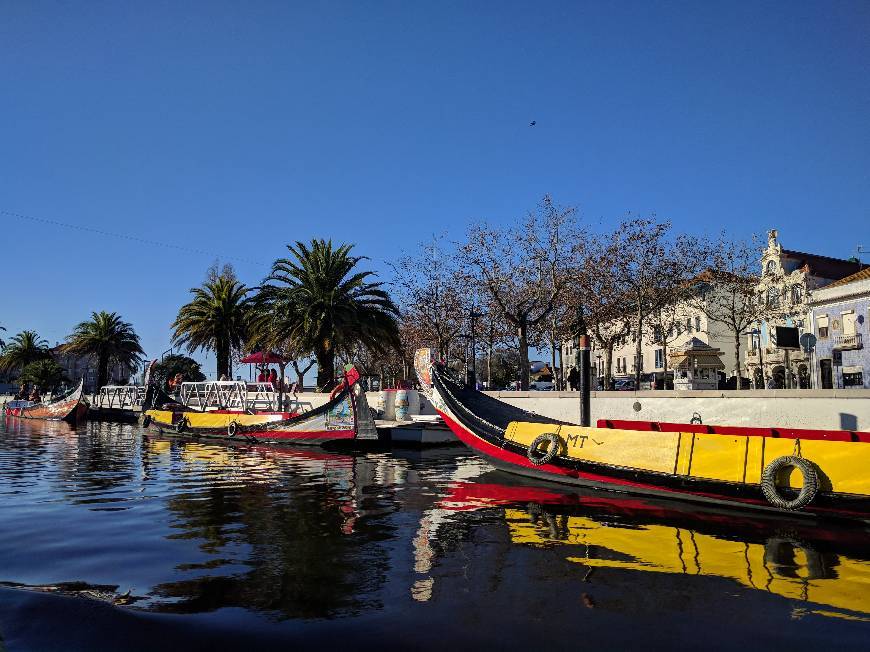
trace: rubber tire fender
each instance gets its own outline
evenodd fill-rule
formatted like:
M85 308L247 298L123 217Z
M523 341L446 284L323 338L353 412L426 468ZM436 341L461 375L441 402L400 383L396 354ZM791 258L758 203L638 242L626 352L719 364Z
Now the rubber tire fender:
M761 486L765 498L772 505L779 508L790 510L798 510L809 504L814 498L818 490L819 484L818 477L815 466L804 458L791 455L776 458L767 465L762 473ZM780 470L790 467L798 469L803 474L803 485L797 496L789 501L780 494L776 485L776 477Z
M187 419L183 416L175 425L175 432L181 434L179 433L183 433L187 425Z
M229 438L235 437L238 431L238 423L235 421L231 421L227 427L227 434Z
M562 440L556 433L545 433L536 437L531 443L528 448L527 455L528 459L536 466L547 464L553 460L565 446ZM538 447L545 442L551 442L546 453L540 454Z
M142 418L142 422L141 422L143 427L146 428L151 424L152 418L149 414L144 414Z

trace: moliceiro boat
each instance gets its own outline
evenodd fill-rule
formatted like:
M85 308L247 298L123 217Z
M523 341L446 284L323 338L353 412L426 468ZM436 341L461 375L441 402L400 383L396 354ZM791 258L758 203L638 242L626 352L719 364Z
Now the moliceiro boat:
M430 387L432 404L459 439L499 469L537 479L590 488L656 496L785 513L869 519L870 510L870 432L756 428L622 421L600 421L597 427L584 427L535 414L494 399L457 381L443 365L432 364L429 350L420 350L414 362L422 385Z
M68 392L48 402L35 403L30 401L18 400L5 403L3 407L4 415L21 418L73 422L84 420L88 414L89 405L83 394L83 379L77 386Z
M377 439L377 434L358 371L350 365L325 404L307 411L293 410L254 409L248 402L245 383L231 381L221 382L199 383L201 391L190 394L201 398L197 406L185 405L153 384L149 384L143 406L142 424L156 432L257 443L320 445L333 442L360 439Z

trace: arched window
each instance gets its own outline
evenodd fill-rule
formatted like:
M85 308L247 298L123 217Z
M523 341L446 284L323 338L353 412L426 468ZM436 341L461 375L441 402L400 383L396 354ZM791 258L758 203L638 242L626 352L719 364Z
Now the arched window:
M775 261L771 260L772 261L768 261L766 268L766 273L769 274L774 274L776 271L776 265Z
M772 286L767 289L767 306L772 308L774 307L778 307L779 303L779 288Z
M791 304L800 304L802 301L802 287L799 285L794 285L791 289Z

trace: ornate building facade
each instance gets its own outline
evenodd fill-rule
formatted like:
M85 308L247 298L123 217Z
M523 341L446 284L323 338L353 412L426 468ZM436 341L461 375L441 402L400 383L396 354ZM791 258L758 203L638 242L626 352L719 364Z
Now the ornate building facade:
M792 387L809 388L812 384L812 363L810 350L790 351L788 355L778 347L775 338L776 326L797 327L800 335L812 330L807 321L810 297L814 291L857 272L860 266L857 262L784 249L778 240L778 232L772 229L768 234L768 244L761 257L761 278L757 289L759 300L763 302L770 315L759 323L748 336L745 360L747 374L755 388L771 387L778 388ZM789 358L787 370L786 357Z

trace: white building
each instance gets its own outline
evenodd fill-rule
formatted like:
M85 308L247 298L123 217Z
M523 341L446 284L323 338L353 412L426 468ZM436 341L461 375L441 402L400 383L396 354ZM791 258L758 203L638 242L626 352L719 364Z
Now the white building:
M758 286L759 298L778 316L761 321L756 328L757 333L748 333L745 360L745 368L755 388L767 387L771 379L776 387L782 388L786 386L785 352L775 346L775 326L797 327L801 335L808 329L805 321L808 310L808 299L821 288L858 271L860 265L856 262L783 249L778 240L778 232L772 229L768 234L768 244L761 257L761 280ZM796 387L810 388L810 355L802 351L792 351L788 357Z
M870 336L870 267L827 286L813 293L807 317L808 331L811 335L813 387L825 389L870 389L870 351L867 347Z
M680 302L666 319L650 319L644 327L641 346L640 370L651 384L652 373L658 388L664 388L666 373L668 387L673 381L673 372L668 357L671 352L684 348L686 344L695 339L719 351L727 369L731 369L736 365L734 336L726 331L722 325L710 322L697 302ZM612 363L612 377L616 379L634 377L638 363L636 352L637 339L636 328L632 328L630 334L622 338L614 348ZM593 373L600 378L605 377L606 355L592 336L592 361ZM573 343L567 343L563 348L563 359L567 368L573 364L574 356ZM666 324L663 329L659 322Z

